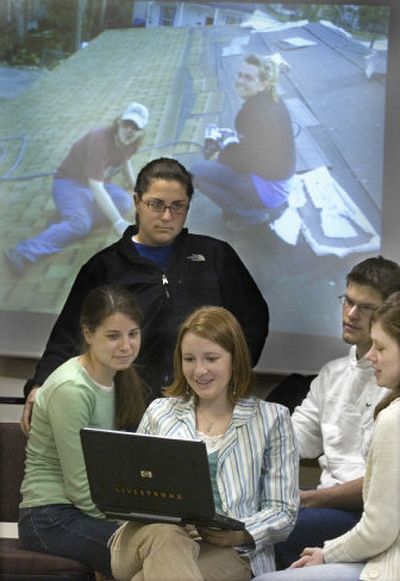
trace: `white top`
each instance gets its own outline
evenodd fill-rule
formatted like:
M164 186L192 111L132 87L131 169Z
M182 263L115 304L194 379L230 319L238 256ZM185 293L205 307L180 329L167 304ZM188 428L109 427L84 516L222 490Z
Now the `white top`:
M363 490L364 510L360 522L344 535L326 542L323 549L324 559L327 563L336 562L359 562L368 561L360 576L361 581L395 581L400 579L400 415L400 398L393 402L378 415L376 425L368 457Z
M224 434L220 434L211 436L197 430L198 437L205 443L208 455L209 455L219 450L220 447L222 446Z
M328 487L361 477L365 471L365 461L372 436L374 407L388 393L388 389L377 387L371 363L365 358L356 360L356 347L352 345L348 356L334 360L325 365L311 384L309 393L301 405L296 407L292 415L292 420L301 458L318 458L322 473L319 487Z

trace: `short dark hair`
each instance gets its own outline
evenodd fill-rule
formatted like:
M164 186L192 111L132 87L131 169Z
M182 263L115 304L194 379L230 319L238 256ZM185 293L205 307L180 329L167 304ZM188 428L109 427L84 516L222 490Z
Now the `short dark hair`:
M152 160L139 171L136 182L135 191L139 198L149 189L152 180L157 179L172 180L177 181L183 185L186 191L188 198L191 199L194 191L191 174L181 163L174 159L165 157Z
M346 284L354 283L371 287L380 293L384 300L393 293L400 290L400 267L396 262L384 258L382 255L369 258L355 265L346 277Z

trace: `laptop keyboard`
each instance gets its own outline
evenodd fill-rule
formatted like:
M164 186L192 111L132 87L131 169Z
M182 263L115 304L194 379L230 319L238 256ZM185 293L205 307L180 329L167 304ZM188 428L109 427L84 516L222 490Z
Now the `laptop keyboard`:
M220 529L233 530L242 530L246 527L243 522L231 517L217 513L216 513L212 520L204 524L204 526L213 527Z

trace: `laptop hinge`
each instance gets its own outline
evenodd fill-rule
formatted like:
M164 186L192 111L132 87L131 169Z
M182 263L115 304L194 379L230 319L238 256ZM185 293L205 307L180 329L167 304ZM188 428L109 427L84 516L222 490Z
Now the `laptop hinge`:
M119 512L105 511L106 517L111 519L141 521L152 523L157 522L180 525L183 524L182 518L169 516L140 513L130 512L131 513L123 512Z

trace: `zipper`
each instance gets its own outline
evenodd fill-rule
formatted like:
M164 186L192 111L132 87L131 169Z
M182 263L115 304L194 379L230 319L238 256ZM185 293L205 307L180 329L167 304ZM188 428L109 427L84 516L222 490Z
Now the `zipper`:
M167 298L170 298L170 294L168 288L168 281L167 277L165 273L163 273L162 276L162 282L165 294Z

